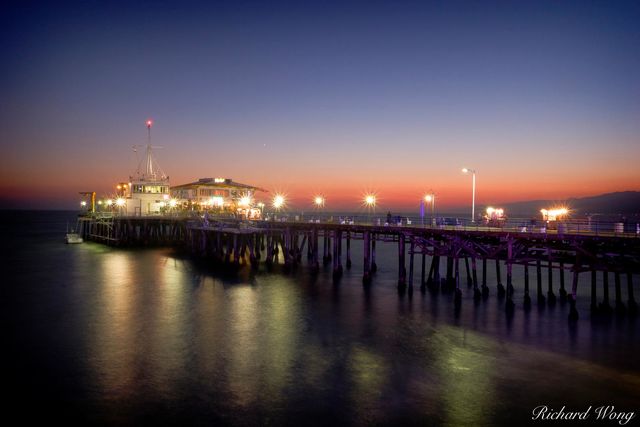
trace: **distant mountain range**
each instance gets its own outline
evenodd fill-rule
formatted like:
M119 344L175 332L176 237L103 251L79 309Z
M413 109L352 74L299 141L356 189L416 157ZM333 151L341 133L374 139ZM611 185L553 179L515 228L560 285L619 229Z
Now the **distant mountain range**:
M563 201L555 200L540 200L509 203L503 205L508 215L533 215L539 212L543 208L547 208L560 205L565 205L573 212L578 215L591 214L604 214L608 215L615 214L640 214L640 191L625 191L621 192L608 193L596 196L580 198L571 198Z

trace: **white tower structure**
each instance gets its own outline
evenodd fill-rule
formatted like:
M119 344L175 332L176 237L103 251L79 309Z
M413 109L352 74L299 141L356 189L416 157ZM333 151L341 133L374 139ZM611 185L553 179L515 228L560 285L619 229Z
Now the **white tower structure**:
M160 168L153 156L153 149L162 147L155 147L151 145L151 128L153 124L153 120L147 120L148 137L146 147L146 152L144 168L142 168L142 162L139 163L135 176L130 177L130 187L126 204L126 210L128 215L151 215L160 213L161 209L168 201L170 194L170 187L169 178ZM133 148L137 151L138 145Z

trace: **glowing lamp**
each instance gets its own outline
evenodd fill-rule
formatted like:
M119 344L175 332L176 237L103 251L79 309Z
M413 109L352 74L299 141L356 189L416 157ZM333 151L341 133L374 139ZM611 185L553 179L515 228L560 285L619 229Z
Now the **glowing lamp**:
M216 197L212 197L208 202L209 205L218 207L222 207L224 204L224 200L223 198L219 196L214 196Z
M320 196L316 196L314 199L314 201L315 205L319 207L323 206L325 202L324 197Z
M172 199L169 201L169 205L171 208L175 208L177 204L177 200L176 199Z
M251 197L249 196L242 196L237 204L242 207L247 207L250 205L251 201Z
M106 203L108 206L112 206L113 202L113 200L109 199L106 201Z
M364 201L366 205L370 206L374 206L376 202L376 196L371 194L367 195L366 194Z
M544 220L551 221L556 221L558 220L569 213L569 210L565 207L558 207L560 208L548 209L541 209L540 211L542 215Z
M124 206L126 202L125 199L121 198L118 198L116 201L116 205L120 207L122 207Z
M86 201L81 201L80 204L83 208L84 207L87 205Z
M285 199L283 195L277 194L274 198L272 204L274 208L279 209L284 206L285 202Z

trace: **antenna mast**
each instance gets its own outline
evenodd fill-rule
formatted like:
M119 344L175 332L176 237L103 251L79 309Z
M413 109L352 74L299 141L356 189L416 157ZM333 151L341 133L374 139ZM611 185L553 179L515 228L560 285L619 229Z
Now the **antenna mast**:
M153 123L150 118L146 123L148 131L147 157L146 162L146 174L150 179L151 177L155 178L155 175L153 169L152 151L151 142L151 128Z

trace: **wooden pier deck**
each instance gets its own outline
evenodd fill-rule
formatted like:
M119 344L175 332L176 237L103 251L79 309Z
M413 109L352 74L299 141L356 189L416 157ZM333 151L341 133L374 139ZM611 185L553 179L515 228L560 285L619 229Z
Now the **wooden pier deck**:
M513 267L521 265L524 270L524 307L530 307L534 293L537 304L553 304L559 298L571 304L570 319L576 319L578 315L575 305L579 274L591 274L591 310L600 312L637 313L637 305L634 295L633 275L640 272L640 237L633 233L623 233L561 230L525 231L519 228L501 229L486 227L399 225L378 225L323 222L286 222L262 221L250 223L226 219L206 221L200 218L160 217L142 217L80 218L80 231L85 239L116 245L170 245L182 247L193 256L211 263L224 266L248 264L257 269L261 263L271 266L282 260L285 270L303 264L303 257L311 271L319 271L321 262L326 268L331 264L334 280L339 280L345 268L350 269L353 263L351 247L354 241L362 241L362 279L365 286L370 283L376 271L376 242L397 243L398 287L399 292L413 292L416 264L420 267L419 290L436 289L453 292L456 306L461 303L461 281L464 277L476 300L489 297L490 292L486 272L495 265L497 296L504 298L507 311L514 309ZM603 274L603 301L597 302L597 274ZM611 274L615 284L615 304L611 307L608 283ZM625 278L627 300L625 305L621 296L623 278ZM546 290L542 289L543 268L548 276ZM559 273L558 286L554 291L554 269ZM535 289L530 286L530 269L535 271L531 278L535 280Z

